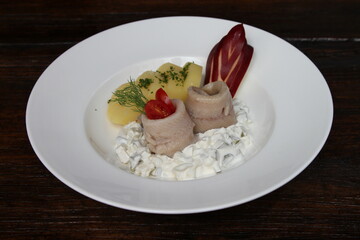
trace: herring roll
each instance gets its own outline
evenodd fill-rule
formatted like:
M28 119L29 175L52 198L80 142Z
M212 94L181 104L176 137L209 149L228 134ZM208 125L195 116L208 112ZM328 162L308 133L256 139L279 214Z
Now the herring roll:
M193 131L195 125L187 112L184 104L181 100L177 99L173 99L172 101L177 110L174 113L167 117L162 119L149 119L146 115L142 114L141 119L144 129L145 139L149 148L151 152L158 154L162 154L171 157L173 156L175 152L180 151L187 146L191 144L195 141L195 137Z
M227 127L236 123L237 122L232 102L232 97L226 83L222 81L216 81L207 84L201 88L195 87L189 87L188 91L188 95L185 104L187 110L190 116L195 124L194 131L196 133L201 133L206 131L210 129L216 128Z

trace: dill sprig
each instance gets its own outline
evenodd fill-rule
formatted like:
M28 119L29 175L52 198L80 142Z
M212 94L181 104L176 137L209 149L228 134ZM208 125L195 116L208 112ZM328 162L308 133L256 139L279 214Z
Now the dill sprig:
M134 111L142 113L144 113L144 108L148 100L143 94L140 87L130 78L128 86L127 86L122 89L117 90L112 94L116 97L111 99L107 102L116 102L123 106L127 107L131 107Z

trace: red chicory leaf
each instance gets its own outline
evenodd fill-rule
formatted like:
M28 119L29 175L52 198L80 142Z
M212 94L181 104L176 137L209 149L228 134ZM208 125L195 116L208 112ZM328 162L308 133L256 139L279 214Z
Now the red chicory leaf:
M220 42L215 45L209 54L206 67L205 84L210 82L217 81L222 81L226 82L233 97L234 96L243 78L250 63L252 56L253 52L253 48L249 45L247 43L245 36L245 32L243 24L238 24L230 30L228 34L222 38Z

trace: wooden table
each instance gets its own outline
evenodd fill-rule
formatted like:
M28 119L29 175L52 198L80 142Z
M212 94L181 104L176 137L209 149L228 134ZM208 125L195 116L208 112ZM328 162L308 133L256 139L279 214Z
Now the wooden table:
M360 1L355 0L339 1L302 1L298 0L260 1L205 0L189 1L140 0L126 1L95 0L91 1L59 1L6 1L0 2L0 205L0 239L173 239L360 239L360 97ZM279 189L259 199L231 208L205 213L182 215L162 215L141 213L115 208L90 199L74 191L55 178L43 165L35 154L28 140L25 124L25 109L29 95L39 76L55 58L80 41L103 30L129 22L157 17L182 15L216 17L247 23L277 35L297 47L311 59L324 75L331 90L334 103L334 118L332 130L326 144L310 166L292 181Z

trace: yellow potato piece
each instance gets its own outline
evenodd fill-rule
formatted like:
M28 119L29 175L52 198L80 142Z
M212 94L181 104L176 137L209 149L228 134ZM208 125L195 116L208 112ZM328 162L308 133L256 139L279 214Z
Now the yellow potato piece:
M181 81L183 78L180 72L181 72L183 68L171 63L166 63L159 67L157 71L161 73L165 73L162 75L166 75L167 81L167 83L164 88L165 91L171 99L179 99L184 100L185 96L186 98L187 92L184 96L183 82Z
M201 85L202 77L202 67L194 63L185 63L184 67L188 65L186 73L186 77L184 81L183 68L178 66L170 63L166 63L159 67L158 72L165 73L168 77L168 83L166 84L164 89L170 98L175 99L180 99L183 101L185 101L187 97L187 91L188 87L193 86L199 87Z
M160 74L156 72L152 71L146 71L137 78L135 82L138 84L143 80L151 79L152 82L148 87L144 88L143 87L141 88L142 92L144 95L148 100L155 99L155 94L158 89L161 88L161 84L159 82L159 78L161 78Z
M187 89L191 86L199 87L203 85L202 80L202 68L201 66L191 62L188 68L188 73L186 79L184 83L184 90L185 88L187 93Z
M125 125L131 122L136 120L139 117L140 113L135 111L131 108L122 106L119 103L115 102L110 102L108 105L108 112L107 110L108 117L111 122L115 124ZM122 89L128 85L129 85L129 83L125 83L115 90L119 90ZM112 99L115 97L113 94Z
M194 63L188 63L181 67L171 63L165 63L158 68L157 71L147 71L142 74L136 79L135 83L141 86L142 93L148 100L155 99L156 91L160 88L164 88L165 91L171 99L180 99L185 102L187 95L188 87L193 86L200 87L202 84L202 67ZM125 125L137 119L140 114L139 112L135 112L132 108L122 106L115 102L110 102L108 105L108 116L111 122L115 124ZM124 83L117 90L127 87L129 83Z

